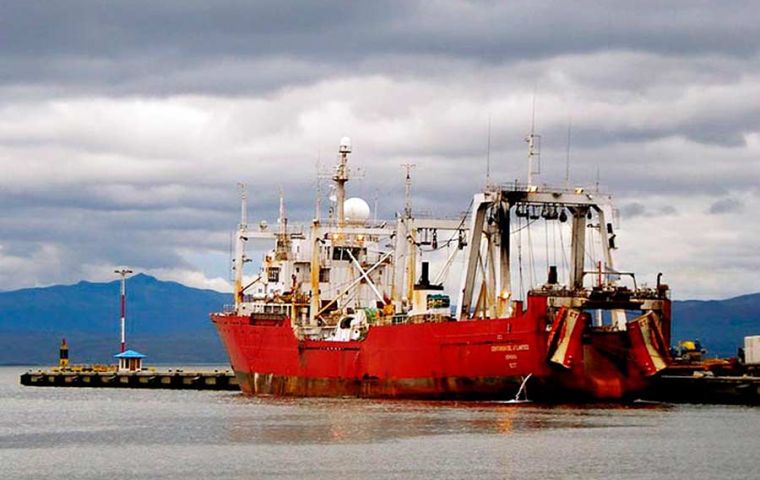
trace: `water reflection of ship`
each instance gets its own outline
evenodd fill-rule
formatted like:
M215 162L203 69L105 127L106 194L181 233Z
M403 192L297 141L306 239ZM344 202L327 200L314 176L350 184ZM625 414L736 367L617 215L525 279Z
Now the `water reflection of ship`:
M318 202L316 217L310 225L298 227L288 222L282 195L277 230L272 232L264 221L255 229L248 227L245 191L243 196L241 222L236 237L234 306L211 316L226 347L244 394L430 398L512 398L528 374L532 397L564 401L572 398L611 399L634 397L649 385L650 378L667 366L670 335L670 304L668 287L658 281L655 289L637 284L634 274L617 271L612 260L616 243L609 196L579 188L553 188L534 184L530 174L528 184L489 185L474 196L468 214L456 219L415 217L411 207L411 179L407 169L405 208L395 221L371 221L369 205L359 199L346 199L350 142L343 138L334 175L331 215L322 221ZM271 240L275 247L265 255L260 273L250 280L243 276L246 241ZM446 287L456 257L462 257L462 271L454 312ZM429 263L418 261L422 255L437 262L440 271L431 279ZM535 266L543 259L548 276L541 284ZM545 249L537 247L537 238L545 239Z
M535 431L617 427L630 422L632 417L620 414L629 411L649 411L654 415L671 410L668 406L660 404L646 404L626 405L624 409L618 404L596 404L591 408L568 405L547 407L535 404L506 404L502 402L475 402L398 400L314 399L285 402L269 397L258 400L232 399L235 406L250 405L256 408L246 409L246 414L231 415L217 423L230 443L245 444L356 444L386 442L418 437L467 434L511 435ZM650 422L653 416L635 417Z
M233 443L301 444L371 443L427 436L468 433L509 433L512 429L514 417L521 416L520 422L528 422L534 426L539 424L519 412L520 408L494 404L483 405L479 408L462 408L462 404L436 401L406 401L401 404L386 400L377 400L371 403L341 399L287 405L265 403L274 410L263 415L259 414L247 420L238 416L233 417L220 425L226 430L229 441ZM264 406L257 402L258 407Z

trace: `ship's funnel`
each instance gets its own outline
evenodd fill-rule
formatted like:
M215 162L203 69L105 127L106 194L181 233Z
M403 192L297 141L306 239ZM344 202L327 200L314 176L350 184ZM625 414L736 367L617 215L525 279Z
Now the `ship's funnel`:
M429 274L429 262L421 262L421 274L420 278L418 282L414 287L415 290L436 290L436 291L444 289L443 285L434 285L430 283Z
M418 286L422 287L426 287L430 286L429 275L429 262L422 262L422 269L421 276L418 283Z
M558 275L557 266L553 265L549 267L547 283L549 285L556 285L558 282Z

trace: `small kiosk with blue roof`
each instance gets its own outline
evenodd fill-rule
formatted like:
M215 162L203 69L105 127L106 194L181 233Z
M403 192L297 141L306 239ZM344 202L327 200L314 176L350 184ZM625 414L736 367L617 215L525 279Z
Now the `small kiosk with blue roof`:
M127 350L114 356L114 358L118 359L118 371L123 371L121 372L129 371L133 372L142 370L142 359L147 356L133 350Z

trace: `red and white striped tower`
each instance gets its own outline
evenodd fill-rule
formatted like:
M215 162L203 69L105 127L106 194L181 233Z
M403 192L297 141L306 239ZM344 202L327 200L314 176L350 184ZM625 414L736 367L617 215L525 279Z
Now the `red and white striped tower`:
M123 353L126 349L125 328L126 306L126 277L134 271L124 268L113 271L121 276L121 288L120 303L121 307L120 330L121 337L120 350Z

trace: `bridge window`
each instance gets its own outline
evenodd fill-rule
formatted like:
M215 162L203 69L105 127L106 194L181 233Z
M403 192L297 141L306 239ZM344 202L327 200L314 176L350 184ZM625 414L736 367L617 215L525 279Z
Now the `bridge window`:
M271 267L267 269L267 276L268 282L270 282L274 283L279 282L280 272L280 268L278 267Z
M352 256L358 260L361 253L362 249L358 247L334 247L332 257L333 260L343 260L350 261Z
M319 273L319 282L322 283L329 283L330 281L330 269L328 268L320 268Z

